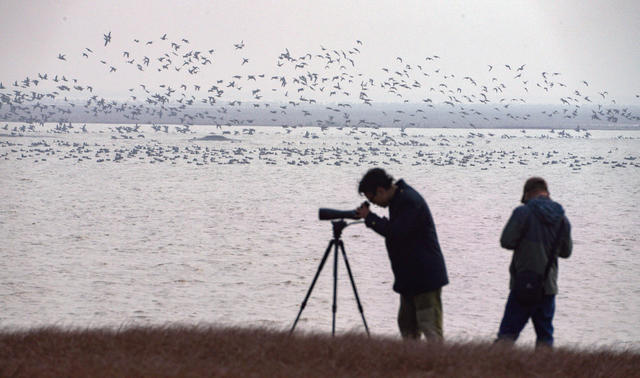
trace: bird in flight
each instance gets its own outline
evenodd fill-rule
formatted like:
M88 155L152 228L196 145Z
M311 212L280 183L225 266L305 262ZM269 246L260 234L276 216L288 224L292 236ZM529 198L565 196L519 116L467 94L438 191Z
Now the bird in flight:
M104 39L105 43L104 46L106 47L109 42L111 42L111 33L110 31L106 34L104 34Z
M234 44L234 47L237 49L241 49L245 46L243 40L239 43L238 44Z
M59 54L58 57L58 59L62 60L66 60L65 55L66 54Z

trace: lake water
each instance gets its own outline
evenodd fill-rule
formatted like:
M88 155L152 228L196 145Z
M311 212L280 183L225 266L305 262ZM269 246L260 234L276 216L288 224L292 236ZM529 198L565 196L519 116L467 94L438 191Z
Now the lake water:
M110 326L178 323L260 326L290 329L332 234L331 222L318 220L318 208L355 209L363 200L356 191L359 180L369 167L382 166L396 178L403 178L424 196L432 211L451 282L443 291L445 338L493 340L501 319L508 290L508 267L512 253L499 247L500 232L520 197L523 181L535 174L548 180L552 197L563 205L572 224L574 250L571 259L561 261L555 325L556 346L640 348L640 131L465 130L461 129L340 129L260 127L194 127L177 133L175 127L157 131L150 126L87 125L85 131L45 125L21 132L18 124L11 124L0 138L0 327L9 329L47 325L72 326ZM343 238L369 328L373 334L399 336L395 322L399 298L391 289L393 279L382 238L359 223L345 228ZM296 328L303 331L331 332L332 263L327 263ZM339 264L337 332L364 330L342 259ZM531 343L535 337L530 323L521 336L521 343ZM196 140L213 132L230 140ZM386 216L386 209L374 207L372 211Z

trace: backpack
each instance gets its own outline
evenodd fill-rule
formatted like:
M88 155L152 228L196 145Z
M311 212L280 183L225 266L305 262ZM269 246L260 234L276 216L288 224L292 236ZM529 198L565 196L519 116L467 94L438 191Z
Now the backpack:
M543 275L531 270L524 270L515 274L514 281L514 285L512 291L513 296L516 301L522 305L527 306L532 306L541 303L544 296L544 284L547 278L552 262L557 259L555 253L561 239L561 235L564 224L564 219L563 217L557 232L556 238L551 248L547 253L548 261Z

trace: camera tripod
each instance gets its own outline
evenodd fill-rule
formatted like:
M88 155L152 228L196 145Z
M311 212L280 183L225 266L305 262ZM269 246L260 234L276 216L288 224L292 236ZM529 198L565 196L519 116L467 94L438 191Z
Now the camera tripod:
M289 333L292 334L312 292L318 277L333 247L334 251L333 287L332 323L332 336L335 336L335 325L337 306L336 302L337 296L337 278L338 256L338 249L341 250L350 280L361 316L368 336L370 336L368 327L364 316L363 309L357 291L356 287L346 254L343 241L341 239L342 230L349 225L363 222L361 221L348 224L343 220L332 221L333 229L333 238L330 242L324 254L314 278L302 303L299 312Z

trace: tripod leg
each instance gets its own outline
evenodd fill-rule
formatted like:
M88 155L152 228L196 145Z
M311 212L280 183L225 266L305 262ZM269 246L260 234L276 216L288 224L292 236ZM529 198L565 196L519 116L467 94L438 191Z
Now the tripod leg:
M289 333L290 336L293 332L300 317L302 312L304 309L314 287L318 277L328 257L332 247L334 246L335 242L334 240L331 240L324 254L314 278L302 303L299 312Z
M334 243L335 250L334 253L334 272L333 295L332 318L332 336L336 335L335 334L335 321L337 309L337 284L338 262L338 245L339 241Z
M346 254L343 241L339 240L336 245L336 249L340 246L345 263L350 279L356 300L359 311L360 311L364 326L368 336L370 337L369 330L365 318L363 310L357 291L355 283Z

